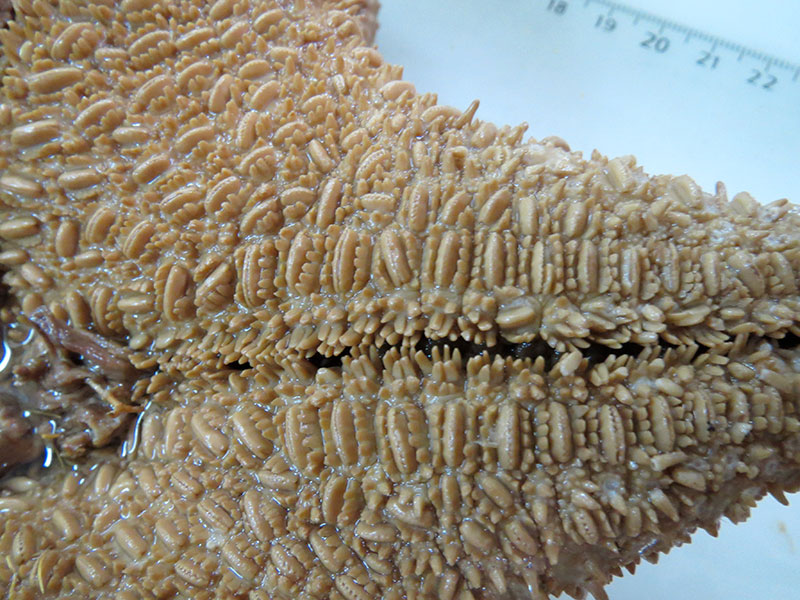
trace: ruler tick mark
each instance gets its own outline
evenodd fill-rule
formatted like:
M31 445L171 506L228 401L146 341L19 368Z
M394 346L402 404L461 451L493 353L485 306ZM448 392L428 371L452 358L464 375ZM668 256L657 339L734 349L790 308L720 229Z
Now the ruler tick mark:
M676 43L679 34L690 52L696 50L699 59L695 58L693 62L710 70L715 69L723 61L731 61L735 55L740 78L756 87L770 90L777 82L777 75L773 75L776 69L786 71L785 78L788 82L790 73L792 82L800 82L800 63L784 60L734 42L630 6L624 3L611 0L584 0L580 2L576 1L570 5L586 9L605 8L600 15L593 15L594 28L600 28L607 33L614 31L633 36L639 36L638 45L647 48L658 39L661 47L651 46L660 54L666 53L671 37ZM632 27L619 28L621 19L620 15L625 16ZM546 5L553 4L555 0L538 0ZM567 1L561 0L566 7ZM616 20L610 17L617 15ZM759 79L758 84L753 78ZM577 14L573 11L569 14Z

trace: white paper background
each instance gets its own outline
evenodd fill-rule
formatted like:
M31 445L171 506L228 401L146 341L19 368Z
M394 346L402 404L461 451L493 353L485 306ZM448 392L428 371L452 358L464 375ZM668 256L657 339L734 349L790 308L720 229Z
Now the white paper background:
M532 137L561 136L575 149L587 153L596 148L608 155L634 154L649 173L687 173L710 192L718 179L726 182L730 196L745 189L764 203L784 196L800 203L800 82L774 95L745 84L737 72L720 70L711 77L700 70L639 51L627 38L605 39L589 28L573 26L542 10L547 0L382 0L381 28L376 42L388 61L405 66L405 78L415 83L420 92L437 92L442 103L464 108L476 97L482 101L477 117L502 124L528 122ZM692 543L661 558L659 565L642 564L635 575L616 580L607 590L612 600L675 600L694 597L706 600L798 600L800 591L800 496L789 509L765 498L748 522L734 527L726 521L717 540L700 531ZM781 58L800 64L800 2L773 0L692 1L688 0L632 0L627 4ZM583 0L569 0L575 9ZM683 51L674 39L672 49Z

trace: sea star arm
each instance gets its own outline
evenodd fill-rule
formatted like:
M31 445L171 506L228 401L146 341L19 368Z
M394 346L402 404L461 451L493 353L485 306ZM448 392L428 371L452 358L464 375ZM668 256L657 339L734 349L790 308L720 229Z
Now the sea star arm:
M800 458L796 361L798 214L786 201L762 207L747 196L706 195L687 178L648 177L629 159L583 158L557 140L525 141L523 128L500 128L474 119L475 104L462 113L417 92L367 44L374 30L374 2L253 2L179 3L130 0L119 4L22 2L3 39L0 156L0 235L13 315L47 309L58 319L127 345L139 370L156 370L138 401L148 402L121 458L95 450L71 472L15 480L2 497L0 579L18 595L101 594L281 597L542 597L545 593L596 594L617 570L683 542L698 525L714 530L720 514L742 519L756 497L798 488Z

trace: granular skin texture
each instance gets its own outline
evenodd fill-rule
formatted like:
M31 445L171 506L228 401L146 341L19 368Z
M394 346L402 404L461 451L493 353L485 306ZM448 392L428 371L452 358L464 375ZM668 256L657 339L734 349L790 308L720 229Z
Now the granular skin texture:
M23 337L32 320L51 318L122 348L142 379L121 398L113 373L94 372L92 389L112 406L142 409L121 449L92 449L74 464L19 472L3 480L0 498L0 585L8 598L120 598L541 599L557 593L601 598L609 578L684 541L698 526L715 533L721 515L739 522L767 491L779 498L800 486L799 211L785 200L762 207L748 195L704 194L688 177L647 177L630 158L581 157L558 139L524 140L525 127L502 128L474 119L475 103L462 113L419 93L369 45L376 26L375 1L18 0L9 27L0 31L0 254L9 295L1 314L8 333Z

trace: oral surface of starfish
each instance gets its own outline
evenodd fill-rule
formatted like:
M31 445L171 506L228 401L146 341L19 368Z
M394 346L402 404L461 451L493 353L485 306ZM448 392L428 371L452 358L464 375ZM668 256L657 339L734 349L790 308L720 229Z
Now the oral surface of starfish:
M8 294L1 315L15 355L7 382L9 415L0 415L0 460L13 469L0 494L0 583L10 597L333 598L539 599L558 593L602 598L610 577L686 540L698 526L714 532L722 515L741 521L758 498L800 487L800 361L798 357L800 214L785 200L762 207L748 195L704 194L688 177L648 177L629 159L583 158L557 139L524 140L525 127L502 128L474 119L477 103L462 112L422 95L371 47L378 5L368 1L19 1L0 39L0 254ZM34 397L58 403L47 447L74 458L69 466L21 470L5 448L32 438L15 415ZM101 447L122 436L122 452Z

